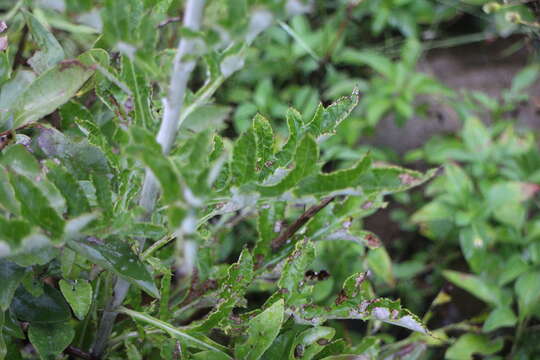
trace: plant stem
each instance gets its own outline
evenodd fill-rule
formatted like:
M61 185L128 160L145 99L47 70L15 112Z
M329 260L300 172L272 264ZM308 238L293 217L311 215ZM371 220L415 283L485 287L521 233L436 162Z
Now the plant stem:
M307 210L299 217L277 237L272 240L271 246L274 251L278 249L290 238L304 225L314 216L321 210L323 209L331 202L336 198L334 197L329 197L324 199L318 204L311 207Z
M197 62L192 58L185 59L193 53L196 45L194 39L184 37L180 40L174 60L172 73L167 97L164 101L164 116L157 137L157 141L162 147L162 151L166 155L170 152L180 125L180 116L184 99L187 83ZM92 352L94 356L101 357L105 350L117 315L117 309L123 302L131 285L124 279L118 278L114 289L114 293L103 313ZM158 194L158 184L154 175L147 168L139 205L145 210L142 221L150 219ZM201 23L205 0L187 0L184 16L183 26L193 31L198 31ZM139 238L139 250L143 250L145 239Z

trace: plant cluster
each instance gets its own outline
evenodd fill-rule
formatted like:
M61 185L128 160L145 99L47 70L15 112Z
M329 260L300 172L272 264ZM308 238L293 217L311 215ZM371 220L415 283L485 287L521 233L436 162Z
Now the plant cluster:
M527 91L538 77L539 65L530 65L515 77L512 87L495 100L480 92L456 93L416 68L425 48L447 46L444 25L460 18L463 12L495 19L482 30L503 35L536 32L533 11L526 4L499 4L469 0L459 9L442 1L166 0L21 0L0 3L0 124L0 359L325 359L470 359L478 355L500 360L504 355L527 360L540 355L535 342L540 314L540 221L537 212L540 189L540 157L536 134L517 125L510 115L524 102L534 100ZM381 119L390 115L400 127L414 116L429 114L421 99L431 95L454 107L464 125L458 134L434 137L401 159L387 151L358 145L360 137L372 134ZM415 209L392 213L404 232L427 238L428 248L405 256L398 246L366 229L366 221L400 202ZM460 301L443 287L446 280L485 303L473 318L436 322L441 306ZM413 284L428 272L428 292L417 291ZM424 192L411 189L428 182ZM520 13L518 22L507 13Z

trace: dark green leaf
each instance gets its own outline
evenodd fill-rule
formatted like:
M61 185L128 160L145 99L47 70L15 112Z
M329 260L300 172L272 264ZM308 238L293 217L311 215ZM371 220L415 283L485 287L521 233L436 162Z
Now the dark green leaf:
M18 320L34 323L63 323L71 318L70 310L61 293L57 290L48 285L43 286L44 293L37 297L33 296L21 286L16 290L11 307L11 308Z
M28 335L30 341L37 351L43 360L52 360L56 359L58 355L64 351L66 347L70 345L75 336L75 329L67 323L60 322L62 323L44 324L32 323L29 328Z
M159 298L159 292L154 282L153 276L135 254L128 244L123 241L110 239L105 242L99 239L93 238L87 238L80 241L72 241L68 242L68 246L84 257L116 273L120 276L126 279L154 297Z
M235 355L237 359L255 360L259 359L270 346L279 333L283 321L284 311L284 302L281 298L264 311L250 320L248 325L247 334L247 339L244 343L236 345L235 350Z

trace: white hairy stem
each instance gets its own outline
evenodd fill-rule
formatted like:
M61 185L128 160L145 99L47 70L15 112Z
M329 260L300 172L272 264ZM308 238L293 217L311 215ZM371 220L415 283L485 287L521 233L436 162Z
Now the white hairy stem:
M164 114L157 137L157 142L161 145L163 153L167 155L173 146L178 130L181 124L181 115L187 84L196 64L194 57L190 57L193 53L197 42L191 38L181 37L174 60L170 83L167 97L164 102ZM105 308L92 350L94 356L101 357L105 351L118 313L118 308L123 302L131 285L124 279L118 277L114 290L114 294ZM159 189L157 180L151 171L147 169L139 204L145 211L144 220L149 220L154 209ZM196 32L200 29L205 0L187 0L183 22L183 26ZM142 251L144 244L144 239L140 239L140 250Z

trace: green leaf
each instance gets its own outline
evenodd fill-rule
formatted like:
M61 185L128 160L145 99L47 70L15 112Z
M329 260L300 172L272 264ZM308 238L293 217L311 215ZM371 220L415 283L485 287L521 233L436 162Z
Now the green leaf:
M284 315L284 302L281 298L271 306L258 315L253 318L249 321L247 332L247 338L245 342L240 344L237 344L235 348L235 357L239 359L256 360L260 358L273 342L280 330Z
M287 260L283 268L280 279L277 284L283 297L288 305L295 305L304 301L307 295L303 293L302 285L307 268L312 264L315 258L315 249L313 243L306 238L306 239L297 242L294 250Z
M499 307L491 311L483 326L483 332L489 332L493 331L502 327L512 327L517 323L517 318L511 308L507 307Z
M22 244L24 238L31 234L32 228L31 224L25 221L18 219L14 219L8 220L0 215L0 242L2 241L6 242L9 247L12 251L16 251L18 247ZM0 258L6 254L0 253Z
M494 305L502 305L502 295L499 287L487 283L477 276L450 270L446 270L442 272L445 278L446 278L455 285L469 292L487 303Z
M10 305L16 290L25 274L25 269L19 266L12 262L5 260L0 260L0 282L2 285L0 288L0 312L4 312L8 309Z
M253 270L254 266L252 257L248 250L244 248L237 262L229 267L226 277L221 285L217 294L218 300L217 306L212 311L200 324L195 324L192 328L196 331L208 331L218 326L221 321L229 316L236 305L242 300L247 289L253 280L254 272Z
M17 289L11 305L11 309L18 320L34 323L42 323L46 324L57 323L61 323L67 321L71 318L70 308L59 291L48 285L43 286L44 293L37 297L33 296L21 286Z
M256 149L257 147L255 133L250 129L241 135L239 139L237 140L233 149L231 166L232 178L232 183L238 186L249 182L255 179L257 156Z
M12 128L16 128L34 122L51 113L70 99L75 96L77 92L83 85L94 73L92 66L98 61L93 57L106 56L105 51L96 49L88 51L76 58L76 62L68 64L59 64L43 73L22 93L11 107L10 110L13 116L13 123Z
M208 105L203 105L196 108L188 115L182 124L182 127L191 131L191 132L198 133L207 130L221 130L225 125L225 121L228 117L231 111L231 108L227 106L212 104L206 104ZM180 137L188 137L192 136L184 131L179 134Z
M274 135L273 130L268 120L258 113L253 120L253 130L256 136L257 150L257 171L260 172L259 180L262 180L267 177L270 173L269 169L273 163L274 145Z
M56 39L53 34L46 29L43 24L30 13L23 10L23 14L33 39L41 50L35 53L28 61L28 63L36 73L40 74L51 68L64 59L65 55L63 49Z
M300 180L313 173L317 169L318 153L318 146L313 136L307 135L302 140L298 146L294 158L294 168L287 173L280 181L273 185L267 186L258 186L257 189L261 194L262 196L273 197L280 195L297 185Z
M192 358L195 360L227 360L231 358L221 352L211 351L204 351L193 354Z
M66 244L72 249L81 255L105 268L113 271L119 275L140 288L150 295L156 298L160 297L159 292L156 286L152 275L131 249L128 243L120 240L113 239L109 239L105 242L96 238L88 238L78 241L70 241Z
M135 119L135 124L142 127L149 128L154 124L151 108L151 99L150 95L149 82L145 79L144 72L137 68L133 62L126 56L122 56L122 77L132 92L132 100L134 105Z
M10 181L16 196L20 203L22 215L32 223L40 226L52 235L53 239L58 241L62 235L64 230L64 221L60 216L50 205L48 200L39 189L35 186L33 182L24 176L10 173Z
M119 155L113 153L113 149L99 127L94 123L92 121L81 118L76 117L75 121L79 128L86 134L89 144L93 145L99 148L106 157L110 165L115 171L117 173L120 167L120 162ZM82 107L83 106L76 103L72 101L61 108L66 111L68 111L64 109L69 105ZM85 108L82 109L86 110Z
M369 170L371 163L371 158L368 153L363 159L359 161L357 165L349 169L340 170L327 174L323 174L321 173L307 178L301 181L298 188L294 193L299 196L315 194L326 194L357 187L360 183L361 179L360 175Z
M57 130L53 128L40 128L39 134L34 142L33 141L36 152L50 158L57 158L76 179L81 180L88 180L92 174L103 175L109 174L110 170L106 156L98 147L90 144L85 140L77 142Z
M358 51L350 48L346 48L342 53L340 57L341 62L353 65L366 65L372 68L379 73L389 78L391 78L393 74L393 68L394 66L391 61L387 58L375 52L371 51Z
M161 146L157 143L154 137L147 131L141 128L136 127L132 127L130 134L131 136L131 144L126 148L126 152L130 155L142 161L152 172L157 179L161 187L162 193L162 198L165 203L171 203L183 198L181 183L175 167L170 158L162 154Z
M500 182L494 184L490 187L486 197L487 203L492 211L495 218L501 222L515 227L516 229L520 229L526 219L526 210L521 203L524 199L523 192L523 184L518 182Z
M0 131L4 131L13 128L13 118L9 111L13 105L22 95L33 82L37 76L31 71L18 70L13 78L3 85L0 94Z
M14 190L9 181L8 172L4 166L0 165L0 209L5 210L13 214L19 215L20 211L19 204L16 198Z
M0 158L0 163L9 168L15 171L20 174L31 178L36 177L40 174L41 170L39 163L36 159L24 146L20 144L16 144L5 149Z
M191 347L203 350L208 350L222 353L228 359L232 359L226 352L228 349L199 333L186 331L175 327L170 324L157 319L147 314L135 311L122 307L118 311L135 319L146 323L164 331L170 335L170 336L186 342Z
M540 68L537 64L533 64L526 67L519 72L515 75L512 81L511 92L516 94L521 92L525 90L532 85L533 85L540 74Z
M69 346L75 337L75 329L67 323L43 324L32 323L29 328L28 335L30 341L39 354L41 359L46 360L53 360Z
M253 251L254 258L257 265L261 265L261 262L272 252L272 240L279 235L279 231L276 232L276 224L283 219L286 206L286 202L274 202L270 204L265 204L259 207L257 222L257 228L259 235L257 242Z
M371 169L371 171L365 172L361 175L360 183L365 193L374 193L389 194L403 191L422 184L436 175L438 169L432 169L424 173L410 170L395 166L390 166L386 167L376 167Z
M287 141L280 151L276 155L277 160L276 165L280 167L285 167L292 159L296 150L298 141L302 134L302 128L303 124L302 115L298 111L293 108L289 108L286 115L288 131L288 137Z
M463 128L461 132L463 140L469 151L480 156L484 153L489 150L491 142L491 136L489 131L483 123L478 118L474 117L469 117L465 120Z
M500 338L490 341L486 336L472 333L468 333L463 335L446 351L445 358L451 360L456 360L473 359L473 354L486 355L491 355L496 353L502 349L504 341Z
M72 309L75 315L79 320L83 320L90 309L92 302L92 293L93 295L92 287L90 283L84 280L79 279L72 282L69 282L63 279L61 279L59 283L60 289L65 298Z
M335 328L319 326L308 329L297 335L289 354L289 360L295 360L299 359L304 360L312 360L317 354L323 350L326 345L330 343L335 334Z
M90 212L90 206L86 197L81 187L74 177L63 167L51 162L47 165L48 170L47 176L55 185L66 200L68 209L68 214L72 216L78 216L84 213Z
M375 275L381 277L382 280L391 286L395 286L395 280L393 276L392 267L392 261L385 248L383 246L369 251L367 258L368 265Z
M91 178L95 191L97 203L104 213L104 215L108 218L112 217L113 212L112 191L110 182L107 176L96 174L92 174Z
M334 133L338 125L349 116L351 112L355 109L359 102L359 93L355 89L353 94L339 99L323 110L322 106L319 107L313 118L306 126L311 134L316 138Z
M519 314L520 319L523 319L530 315L539 309L540 293L540 271L532 271L520 275L515 284L515 291L518 298Z

